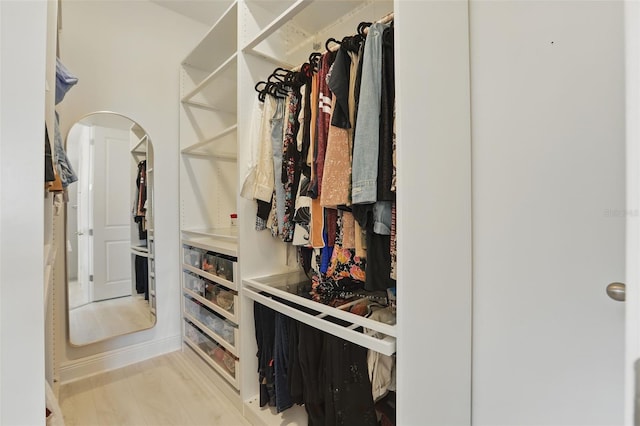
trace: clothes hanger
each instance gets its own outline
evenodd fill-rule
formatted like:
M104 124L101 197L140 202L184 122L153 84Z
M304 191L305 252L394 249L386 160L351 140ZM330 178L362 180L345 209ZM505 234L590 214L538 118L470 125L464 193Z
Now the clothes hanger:
M372 22L360 22L360 23L357 28L357 33L364 38L366 38L366 33L363 31L368 28L372 25Z
M332 37L333 38L329 38L325 43L325 48L327 51L331 51L330 47L329 46L331 42L335 43L339 45L341 44L341 42Z
M309 63L312 67L314 72L318 70L320 58L322 57L322 54L318 52L313 52L309 57Z

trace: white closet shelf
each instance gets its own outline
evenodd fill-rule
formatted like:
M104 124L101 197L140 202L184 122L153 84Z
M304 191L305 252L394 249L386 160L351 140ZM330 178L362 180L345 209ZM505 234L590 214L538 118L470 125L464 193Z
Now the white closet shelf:
M251 299L308 325L322 330L341 338L386 355L390 355L396 352L396 326L383 323L356 315L338 308L331 307L297 295L297 286L310 281L302 271L243 280L243 294ZM364 334L355 330L358 326L373 330L386 336L381 339ZM259 293L266 293L317 313L311 314ZM328 319L336 318L349 324L344 326ZM342 306L345 308L353 303ZM287 290L294 290L293 293Z
M216 155L205 152L198 152L197 150L225 137L226 136L231 134L237 132L237 123L223 130L214 136L208 139L201 141L182 149L181 152L183 154L189 154ZM234 154L226 154L236 159L238 154L233 153Z
M206 77L193 89L184 96L182 97L181 102L189 102L193 97L202 92L209 86L209 84L219 79L223 79L227 82L234 78L237 72L237 52L234 53L217 68Z
M207 237L218 240L223 240L237 243L238 237L238 231L237 227L229 227L227 228L216 228L194 229L183 229L182 232L186 235L183 239L183 244L189 244L193 239L187 236L200 237ZM237 257L236 254L221 253L226 254ZM194 240L199 243L200 239ZM200 247L204 249L209 247ZM212 248L211 250L218 251Z
M238 2L235 0L231 2L226 2L230 5L226 10L191 52L187 56L182 63L184 65L207 71L211 71L223 62L225 58L230 57L236 50L237 42Z
M212 159L216 159L225 161L236 162L237 160L237 154L233 153L225 153L219 152L221 153L211 152L196 152L190 151L188 152L182 152L183 155L191 157L207 158Z
M189 346L204 360L217 372L235 388L235 389L239 389L239 381L227 371L227 369L211 358L212 357L208 354L195 343L185 336L183 341ZM238 372L240 368L238 360L235 360L235 371ZM185 322L185 326L189 324Z
M212 330L206 325L191 315L185 312L184 318L198 327L202 331L215 341L219 345L235 356L239 358L239 353L238 348L228 342L221 336L216 333ZM234 332L234 342L238 342L239 338L238 333L236 328Z
M182 290L184 294L188 295L194 299L198 301L209 308L213 311L224 317L237 325L240 322L239 315L234 312L227 311L216 304L194 292L184 287ZM238 296L234 294L234 311L238 304Z
M281 28L287 24L297 16L300 12L313 3L313 0L297 0L281 13L261 30L257 35L246 44L243 50L251 50ZM247 4L260 4L258 1L248 1Z
M349 0L328 2L308 0L297 0L261 28L255 36L243 47L242 51L259 56L273 63L289 68L305 61L311 51L324 51L324 44L318 47L318 41L322 43L331 36L339 38L351 34L332 33L333 29L337 27L352 26L355 34L358 23L366 20L375 21L393 10L393 1L387 0ZM262 14L273 15L273 11L264 11L259 0L248 0L248 9ZM299 40L294 45L282 40Z
M182 263L183 269L189 271L206 279L210 281L221 285L229 289L236 291L239 289L236 283L227 280L223 278L200 269L187 264Z
M199 99L191 99L182 101L182 104L213 111L236 115L237 108L237 86L234 82L228 81L228 84L210 85L204 87L199 93L197 97Z
M133 153L138 154L142 154L146 155L147 150L145 149L147 148L142 146L148 141L148 135L145 135L141 138L140 138L130 150Z

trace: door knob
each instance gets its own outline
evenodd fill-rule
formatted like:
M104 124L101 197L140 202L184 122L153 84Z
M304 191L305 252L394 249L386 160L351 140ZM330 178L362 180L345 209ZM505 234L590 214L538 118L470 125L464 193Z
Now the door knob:
M626 286L624 283L614 282L608 285L606 289L608 296L614 300L619 301L625 301L626 297Z

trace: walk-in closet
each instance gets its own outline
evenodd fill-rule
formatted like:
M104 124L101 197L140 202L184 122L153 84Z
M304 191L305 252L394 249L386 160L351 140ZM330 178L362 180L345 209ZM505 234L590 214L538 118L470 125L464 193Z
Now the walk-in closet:
M637 346L638 206L638 90L640 7L628 2L499 2L480 0L163 0L115 1L38 0L25 2L0 1L0 104L0 424L92 424L411 425L474 424L632 424ZM80 322L88 339L77 339Z

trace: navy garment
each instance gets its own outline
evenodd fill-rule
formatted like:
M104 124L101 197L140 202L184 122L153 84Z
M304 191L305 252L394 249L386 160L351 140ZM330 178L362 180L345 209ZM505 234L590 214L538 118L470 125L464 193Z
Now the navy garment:
M275 311L258 303L254 303L254 316L256 340L258 349L257 355L258 359L258 372L260 387L260 407L267 405L272 406L276 406L275 385L275 375L273 365L273 352L275 340Z
M148 261L147 257L139 256L135 256L135 269L136 291L139 294L145 293L145 300L148 300Z
M274 359L274 363L276 406L277 413L279 413L289 408L293 405L289 389L288 371L289 363L289 340L288 317L279 312L275 312L275 319Z
M289 362L288 369L288 387L291 397L292 402L299 405L303 404L304 400L303 387L303 382L302 373L299 356L299 321L288 317L289 344L288 347L288 358Z

